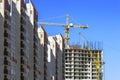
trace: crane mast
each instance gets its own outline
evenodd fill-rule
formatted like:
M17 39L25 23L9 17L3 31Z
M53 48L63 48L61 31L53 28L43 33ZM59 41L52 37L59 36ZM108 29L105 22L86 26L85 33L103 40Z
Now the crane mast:
M65 34L64 40L65 42L65 48L67 48L69 43L69 27L70 27L68 23L69 23L69 15L67 13L66 17L66 21Z
M44 27L45 26L60 26L65 27L65 33L64 40L64 44L65 48L68 48L69 40L69 29L72 28L81 28L85 29L89 27L85 25L83 26L76 25L70 24L69 23L69 15L67 13L66 18L66 24L53 23L43 22L39 22L37 23Z

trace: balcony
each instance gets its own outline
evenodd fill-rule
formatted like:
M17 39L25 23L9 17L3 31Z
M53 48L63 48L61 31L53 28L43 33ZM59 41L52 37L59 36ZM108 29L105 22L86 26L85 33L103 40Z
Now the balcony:
M25 54L23 49L21 49L21 56L24 56Z
M6 56L10 55L9 54L9 53L5 47L4 54Z
M23 41L21 41L21 47L24 48L25 46Z
M9 44L5 38L4 45L5 46L7 46L8 48Z
M23 58L21 58L21 64L25 64L25 60L24 62Z
M26 63L27 60L28 59L23 56L21 56L21 64L26 64L27 62Z
M21 40L24 41L25 39L26 38L22 35L24 34L21 34Z
M4 74L8 74L8 69L6 68L4 68Z
M6 75L4 76L4 80L11 80L9 79L8 79Z
M6 30L4 33L4 37L8 37L9 35Z
M4 28L7 29L9 25L8 21L9 20L5 19L4 24Z
M23 73L22 71L21 73L21 77L20 75L21 79L19 80L25 80Z
M21 65L20 69L21 71L21 75L23 75L24 70L25 72L24 65Z
M6 60L8 59L4 60L4 65L8 65L8 60Z
M23 35L24 37L25 32L25 28L24 30L23 26L21 26L21 37Z
M23 15L21 15L21 24L24 25L26 24L25 16Z
M21 31L24 32L25 32L25 30L23 26L21 26Z
M21 80L25 80L24 76L21 76Z
M24 72L24 68L22 66L21 68L21 72Z
M48 61L46 57L44 57L44 62L47 63Z
M45 63L44 65L44 69L47 69L47 65Z
M9 13L7 11L5 14L5 20L10 20L11 19Z

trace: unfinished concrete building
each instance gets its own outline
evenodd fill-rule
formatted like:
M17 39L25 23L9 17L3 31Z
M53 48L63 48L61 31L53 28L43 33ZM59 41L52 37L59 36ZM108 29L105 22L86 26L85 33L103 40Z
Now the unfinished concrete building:
M71 47L70 47L66 49L65 49L64 53L65 51L64 55L65 53L65 65L64 63L65 71L64 69L65 73L65 80L97 80L98 76L99 78L99 80L103 80L103 70L102 70L103 68L101 62L102 64L102 54L103 56L102 50L90 50L83 48L78 47L80 46L73 46ZM97 73L96 66L96 62L94 60L95 57L92 57L91 59L91 54L94 54L92 55L97 56L98 54L99 58L99 60L100 66L99 64L100 70L98 74Z

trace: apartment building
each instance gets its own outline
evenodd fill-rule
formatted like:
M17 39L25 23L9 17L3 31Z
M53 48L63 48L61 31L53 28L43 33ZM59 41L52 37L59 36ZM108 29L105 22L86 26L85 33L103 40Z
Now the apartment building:
M42 28L44 27L40 27L38 30L39 37L41 42L39 43L42 44L42 56L45 56L41 59L44 59L40 62L45 61L41 64L44 64L44 66L40 66L45 70L41 73L45 73L42 75L44 76L44 80L63 80L63 67L62 62L63 58L62 60L63 54L63 38L60 34L55 36L48 36L44 29Z
M102 55L102 50L90 50L78 47L79 46L74 46L70 47L66 49L65 50L65 65L64 63L65 69L65 80L96 80L98 76L100 80L103 80L103 75L102 77L103 72L102 68L103 70L102 64L99 65L100 69L100 71L97 75L96 64L95 60L94 62L95 57L92 57L91 59L91 53L95 56L99 56L99 63L102 63L102 57L103 53ZM99 73L99 77L98 75Z
M0 73L2 73L0 76L0 77L2 80L4 75L3 72L4 74L3 68L4 70L4 56L3 58L4 54L4 37L3 39L4 33L4 11L5 10L1 9L5 7L1 4L3 4L0 0L0 44L1 42L0 47Z
M14 13L16 13L18 9L17 9L14 7L14 1L6 0L1 0L0 3L0 12L2 15L3 19L2 21L1 19L2 23L1 25L3 26L0 26L2 31L1 30L0 32L2 32L1 38L1 39L3 42L1 44L3 43L4 44L0 46L2 47L1 50L2 48L1 53L1 57L4 57L1 60L2 66L1 64L2 68L1 67L2 71L1 69L2 73L1 71L2 75L1 73L1 79L11 79L9 78L13 79L17 78L19 76L19 72L21 72L17 69L21 68L19 66L19 54L15 54L20 52L19 51L18 49L19 47L19 37L18 39L19 33L19 20L18 21L14 21L17 23L13 23L16 16L18 16L16 19L19 19L19 16L18 14L14 15ZM18 36L16 35L16 31L18 31ZM15 8L15 9L16 10L11 10L13 9ZM12 4L13 4L13 6L11 6ZM18 28L16 28L17 26Z
M33 5L32 1L28 1L30 2L26 4L25 0L0 0L0 38L0 44L1 42L0 49L0 65L1 63L0 70L0 74L1 72L0 79L3 80L41 80L40 61L39 61L41 58L40 52L40 48L39 47L41 46L39 42L40 41L37 32L37 21L38 15L34 5Z
M21 45L21 50L20 48L21 52L21 67L20 65L21 71L21 79L26 79L24 80L28 79L32 80L34 79L34 75L33 71L34 67L34 57L33 59L34 53L34 29L33 31L34 23L33 25L34 20L30 19L35 17L33 17L34 13L33 15L34 11L31 3L32 2L25 4L24 0L22 0L21 3L21 33L20 31L21 35L21 41L20 39ZM31 14L29 13L31 10ZM29 8L30 6L31 8L31 9Z
M51 80L52 78L53 77L54 77L53 80L55 79L56 80L54 76L52 76L52 72L53 70L51 68L52 64L51 59L51 50L50 46L51 46L49 42L47 33L46 32L43 27L41 27L38 29L38 33L40 40L40 44L42 45L41 48L41 53L42 57L41 61L42 65L41 64L42 72L41 73L43 74L41 74L43 78L41 79L46 80ZM54 69L56 70L55 66ZM57 66L55 64L53 65ZM52 62L54 63L56 62ZM52 43L53 43L53 42L52 41Z
M39 28L38 29L38 34L40 41L39 41L41 45L40 50L41 48L40 54L41 52L41 56L42 56L40 60L41 62L41 67L40 65L41 69L41 80L46 80L46 69L47 69L46 65L47 61L47 49L46 45L48 44L47 35L47 34L43 28L41 27Z
M57 80L63 80L64 78L64 68L63 64L64 60L64 42L63 38L61 34L59 34L54 37L54 38L57 44L56 49L57 52L56 57L56 64L57 70L56 74L57 76Z
M56 80L57 75L56 74L56 69L57 71L56 67L57 63L56 65L56 44L57 46L55 39L51 36L49 36L48 39L49 43L48 48L48 55L47 59L48 61L47 65L48 79L46 80Z

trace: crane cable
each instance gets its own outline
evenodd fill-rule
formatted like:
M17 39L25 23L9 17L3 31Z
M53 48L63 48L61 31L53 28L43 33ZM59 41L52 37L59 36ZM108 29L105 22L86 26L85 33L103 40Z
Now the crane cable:
M66 17L66 15L62 15L60 16L53 17L45 18L40 19L42 18L38 19L41 21L48 20L57 19L61 18Z

